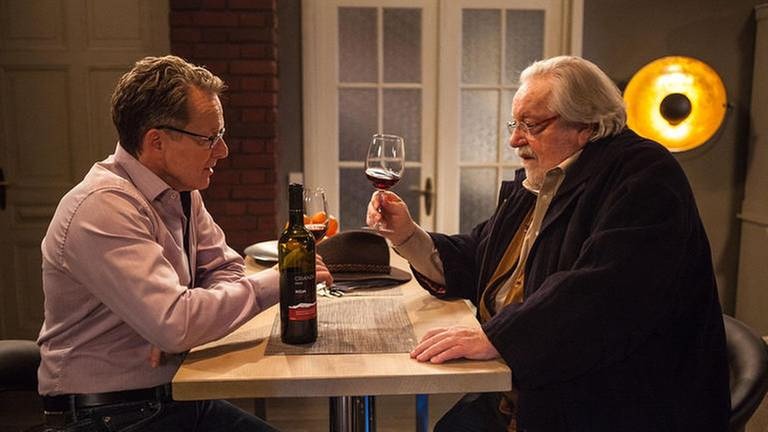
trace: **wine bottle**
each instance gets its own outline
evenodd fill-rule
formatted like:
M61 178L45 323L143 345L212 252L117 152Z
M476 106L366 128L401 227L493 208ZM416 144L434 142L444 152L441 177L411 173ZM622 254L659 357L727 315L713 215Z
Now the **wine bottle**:
M281 339L284 343L293 344L302 344L314 342L317 337L317 313L315 259L315 243L313 234L304 227L304 210L303 185L291 183L289 187L289 224L281 235L278 244L278 254L280 278L280 303Z

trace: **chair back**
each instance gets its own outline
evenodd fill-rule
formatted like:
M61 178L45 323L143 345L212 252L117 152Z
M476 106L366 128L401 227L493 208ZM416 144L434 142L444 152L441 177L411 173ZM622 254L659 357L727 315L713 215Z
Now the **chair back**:
M729 430L733 432L741 430L760 404L768 389L768 346L753 330L740 321L727 315L723 315L726 335L730 375L731 413Z
M11 391L33 391L37 392L37 370L40 363L40 353L38 345L33 340L0 340L0 392Z

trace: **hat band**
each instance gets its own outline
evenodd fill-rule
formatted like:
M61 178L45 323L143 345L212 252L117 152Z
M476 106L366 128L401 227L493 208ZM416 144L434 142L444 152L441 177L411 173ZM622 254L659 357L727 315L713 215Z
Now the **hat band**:
M328 264L327 267L331 273L339 272L340 273L373 273L388 274L390 271L390 265L366 264Z

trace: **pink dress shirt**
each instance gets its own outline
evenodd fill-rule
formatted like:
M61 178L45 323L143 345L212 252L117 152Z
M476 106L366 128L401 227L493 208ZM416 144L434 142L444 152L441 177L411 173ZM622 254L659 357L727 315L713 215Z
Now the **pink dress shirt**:
M166 355L165 363L154 369L147 360L153 344L167 353L182 353L195 346L226 335L278 300L278 272L272 269L245 277L243 258L226 245L224 233L205 209L199 191L191 192L190 253L188 257L184 249L183 231L186 223L178 193L118 145L114 154L93 166L82 182L64 196L58 206L42 244L45 319L38 339L42 360L38 373L40 394L91 393L150 387L170 382L183 358L182 354Z

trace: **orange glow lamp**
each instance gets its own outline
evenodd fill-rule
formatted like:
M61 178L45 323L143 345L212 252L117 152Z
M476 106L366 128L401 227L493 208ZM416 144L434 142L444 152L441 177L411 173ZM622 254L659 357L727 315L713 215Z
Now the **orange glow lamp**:
M628 126L640 135L654 140L664 145L672 152L680 152L693 149L706 143L719 129L725 117L727 105L726 92L722 81L716 71L702 61L689 57L669 56L652 61L640 69L630 80L624 92L624 100L626 105Z

